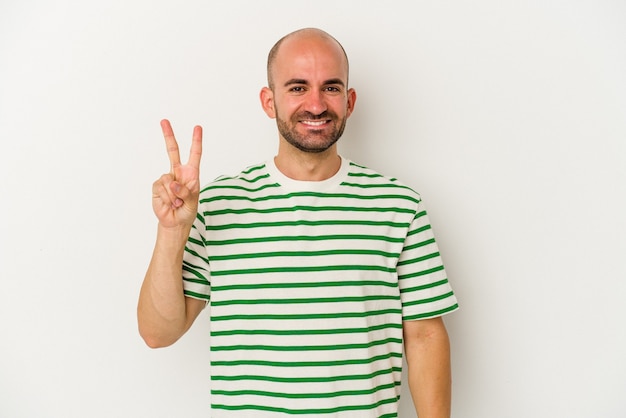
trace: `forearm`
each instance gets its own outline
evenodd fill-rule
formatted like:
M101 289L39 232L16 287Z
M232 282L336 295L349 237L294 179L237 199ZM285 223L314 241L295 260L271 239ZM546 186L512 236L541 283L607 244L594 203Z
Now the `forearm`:
M406 341L406 356L408 368L408 376L410 392L419 418L449 418L451 411L451 381L450 348L449 339L442 321L442 326L429 331L426 335Z
M159 226L155 248L141 288L137 310L139 330L141 335L149 346L158 347L170 345L178 339L187 329L186 299L183 292L182 277L182 262L185 244L189 233L188 228L167 229Z

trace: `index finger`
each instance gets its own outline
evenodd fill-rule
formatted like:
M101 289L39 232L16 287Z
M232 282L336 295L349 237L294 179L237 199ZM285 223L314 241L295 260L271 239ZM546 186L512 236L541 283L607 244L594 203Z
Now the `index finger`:
M167 119L163 119L160 123L163 134L166 144L167 151L170 163L171 173L174 173L174 169L180 165L180 157L178 145L174 135L173 130L170 123Z

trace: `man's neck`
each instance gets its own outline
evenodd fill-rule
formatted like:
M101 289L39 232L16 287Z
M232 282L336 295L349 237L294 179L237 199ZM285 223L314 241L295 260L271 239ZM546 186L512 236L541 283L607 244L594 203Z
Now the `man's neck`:
M341 159L338 154L336 144L324 152L318 153L308 153L299 150L290 145L280 144L278 154L274 159L276 166L280 172L291 179L303 181L320 181L328 179L337 173L341 166Z

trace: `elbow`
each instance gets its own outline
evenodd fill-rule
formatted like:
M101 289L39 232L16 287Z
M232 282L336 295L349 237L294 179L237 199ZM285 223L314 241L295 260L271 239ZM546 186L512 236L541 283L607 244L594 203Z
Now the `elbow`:
M138 309L137 316L137 321L138 331L140 336L148 347L154 349L167 347L175 343L179 339L182 334L178 333L177 329L170 324L166 323L160 318L154 318L154 316L147 315L140 309Z
M161 348L167 347L173 344L178 340L179 336L173 336L169 334L162 329L158 327L150 326L144 323L140 320L138 323L138 330L141 337L147 346L152 349Z
M173 344L177 339L166 338L162 336L152 334L140 331L140 335L147 346L152 349L163 348L167 347Z
M167 347L177 342L190 327L197 313L191 316L187 313L185 309L175 315L164 316L154 309L142 309L143 305L139 304L137 312L137 316L138 330L141 337L149 348L162 348ZM205 302L201 301L196 303L198 313L204 305Z
M152 349L164 348L169 346L172 343L167 343L160 341L157 339L150 339L144 338L144 341L147 346Z

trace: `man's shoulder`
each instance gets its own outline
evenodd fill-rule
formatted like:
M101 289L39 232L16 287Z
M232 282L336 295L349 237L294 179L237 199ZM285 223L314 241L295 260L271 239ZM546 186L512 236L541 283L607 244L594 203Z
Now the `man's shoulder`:
M347 183L357 187L377 189L379 191L386 189L395 194L402 194L413 197L418 200L421 200L419 193L402 181L395 177L389 176L367 166L356 163L352 161L349 161L350 166Z
M201 190L201 194L211 193L213 191L218 190L244 188L244 189L257 187L269 181L269 175L266 162L262 162L257 164L248 166L235 175L221 175L203 186Z

